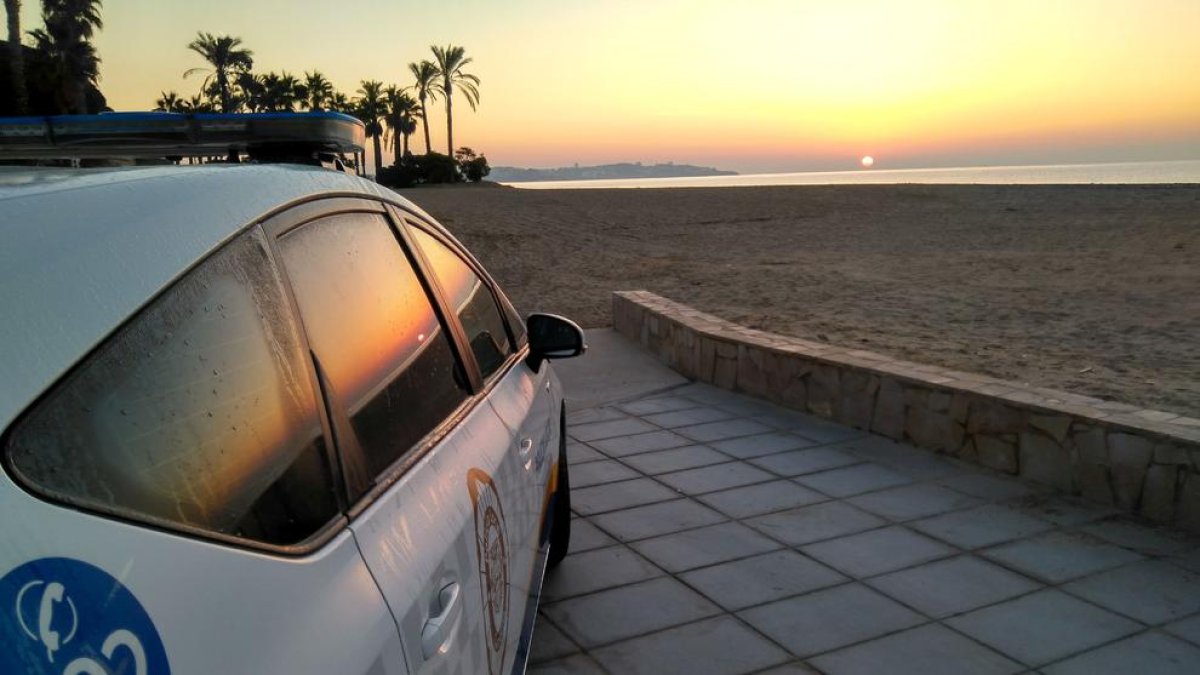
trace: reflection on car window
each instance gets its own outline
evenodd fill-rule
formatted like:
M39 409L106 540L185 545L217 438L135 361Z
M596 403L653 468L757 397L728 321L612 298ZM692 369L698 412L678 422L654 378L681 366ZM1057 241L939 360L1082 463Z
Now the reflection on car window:
M513 351L500 310L489 289L464 261L454 252L432 236L417 227L410 227L414 241L421 248L430 264L450 304L455 310L463 326L482 375L485 379L498 370Z
M468 394L462 377L456 377L456 358L428 297L387 222L380 215L362 213L330 217L302 227L281 239L281 250L311 344L336 398L347 412L372 477L381 473L452 413Z
M189 274L115 335L37 406L14 431L8 451L13 468L36 487L77 503L135 518L150 518L278 544L295 543L307 538L336 516L338 509L305 355L281 285L266 253L263 237L257 229L240 238Z

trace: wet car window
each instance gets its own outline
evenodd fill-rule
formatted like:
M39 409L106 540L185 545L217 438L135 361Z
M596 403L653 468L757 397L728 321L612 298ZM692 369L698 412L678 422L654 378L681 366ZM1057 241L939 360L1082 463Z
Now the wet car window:
M387 222L380 215L363 213L334 216L312 223L286 235L281 241L282 253L311 344L338 403L347 413L372 477L381 473L445 419L469 396L448 338L421 283Z
M449 248L418 227L409 227L414 240L422 250L436 275L449 303L455 310L463 326L482 375L485 379L497 371L513 351L500 310L489 289L464 261Z
M106 342L28 414L11 435L7 457L18 475L41 492L84 506L136 519L186 526L278 544L292 544L307 538L337 515L338 509L310 375L298 331L259 230L241 236L176 284Z

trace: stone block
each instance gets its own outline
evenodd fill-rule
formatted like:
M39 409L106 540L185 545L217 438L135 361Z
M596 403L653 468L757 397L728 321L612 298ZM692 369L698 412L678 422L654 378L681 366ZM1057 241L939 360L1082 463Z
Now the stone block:
M1060 444L1064 442L1070 429L1071 423L1071 418L1066 416L1054 415L1045 415L1031 414L1029 420L1030 425L1048 435Z
M1110 481L1108 467L1103 465L1090 463L1080 463L1077 468L1077 477L1081 494L1084 498L1102 505L1111 506L1115 504L1113 492Z
M891 377L885 376L880 378L880 382L870 428L875 432L897 440L903 439L905 422L904 388L897 380Z
M809 411L826 418L833 418L833 404L838 395L839 389L839 371L835 366L818 364L813 369L808 379L808 397L807 406Z
M1018 471L1018 456L1016 444L997 436L982 434L976 434L974 438L979 463L985 466L1015 475Z
M1186 476L1180 488L1176 506L1175 525L1193 534L1200 534L1200 474L1192 473Z
M721 356L718 348L718 354L714 361L714 367L712 384L723 389L732 390L736 385L738 361L736 355L732 357Z
M1160 464L1152 466L1147 470L1142 492L1140 511L1143 516L1158 522L1169 522L1174 518L1178 474L1179 467L1171 465Z
M768 354L761 348L744 345L738 347L737 366L736 390L753 396L770 400L773 398L768 390L767 381Z
M1069 452L1055 440L1042 434L1030 432L1022 432L1019 436L1019 460L1020 474L1022 478L1053 487L1061 491L1069 493L1073 492L1072 464Z
M1178 465L1186 467L1190 466L1191 462L1189 456L1188 450L1183 446L1171 443L1159 443L1154 446L1153 455L1153 462L1157 464L1163 464Z
M952 400L952 396L949 392L937 391L931 391L928 400L928 405L931 410L938 412L945 412L949 411Z
M961 391L954 391L949 410L950 417L957 423L965 428L967 423L971 399L971 395Z
M875 395L879 387L879 377L866 371L847 368L841 371L838 396L834 400L834 419L844 424L858 428L866 429L870 427L874 407Z
M980 398L974 401L971 406L967 424L967 433L972 434L985 434L1016 433L1021 430L1021 414L1018 409L1000 401Z
M1101 428L1083 425L1076 423L1073 427L1072 441L1077 453L1080 462L1101 465L1108 465L1108 454L1105 430Z
M968 438L956 455L962 460L977 464L980 463L979 460L978 450L973 438Z
M1132 509L1138 505L1147 469L1152 458L1153 445L1148 439L1130 434L1116 432L1108 434L1109 464L1117 507Z

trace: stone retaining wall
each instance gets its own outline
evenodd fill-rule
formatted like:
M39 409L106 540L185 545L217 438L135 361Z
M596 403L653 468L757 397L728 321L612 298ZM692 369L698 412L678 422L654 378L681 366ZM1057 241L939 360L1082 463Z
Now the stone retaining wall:
M894 359L882 355L753 330L701 312L646 291L626 291L613 294L613 328L641 344L686 377L744 393L996 469L1076 495L1200 533L1200 419L1193 418Z

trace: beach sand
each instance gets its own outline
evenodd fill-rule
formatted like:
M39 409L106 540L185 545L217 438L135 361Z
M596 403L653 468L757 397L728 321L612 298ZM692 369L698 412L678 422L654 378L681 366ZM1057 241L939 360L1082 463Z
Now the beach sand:
M932 186L910 185L535 191L493 186L413 189L404 193L457 234L507 290L520 310L560 312L589 328L610 325L610 292L643 288L749 327L880 352L901 358L1185 414L1200 414L1200 186Z

